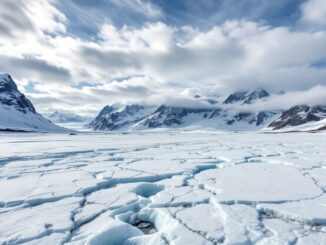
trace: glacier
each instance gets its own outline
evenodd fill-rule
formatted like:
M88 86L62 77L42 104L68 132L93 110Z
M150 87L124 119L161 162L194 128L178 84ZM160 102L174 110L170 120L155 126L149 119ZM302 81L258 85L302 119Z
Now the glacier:
M0 162L0 244L144 244L322 244L326 244L326 148L325 133L288 133L272 134L253 132L163 131L151 132L120 132L108 133L82 132L75 135L64 134L10 133L1 133Z

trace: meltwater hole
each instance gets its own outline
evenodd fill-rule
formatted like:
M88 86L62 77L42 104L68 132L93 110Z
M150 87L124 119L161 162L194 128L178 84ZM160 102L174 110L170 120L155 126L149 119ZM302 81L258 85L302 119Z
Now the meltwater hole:
M157 232L156 228L153 223L152 223L145 221L138 221L132 224L133 226L138 228L140 230L145 234L147 235L148 234L152 234Z

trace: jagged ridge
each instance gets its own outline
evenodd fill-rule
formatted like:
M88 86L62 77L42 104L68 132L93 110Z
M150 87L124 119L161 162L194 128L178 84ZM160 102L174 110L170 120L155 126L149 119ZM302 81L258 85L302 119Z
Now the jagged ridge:
M313 106L303 105L300 105L292 107L288 110L284 111L280 117L269 125L269 127L275 129L279 129L291 126L296 126L308 123L309 122L314 122L319 121L326 118L326 106L320 105Z
M69 131L56 125L51 122L43 117L43 116L36 112L35 108L31 102L19 91L17 85L9 74L0 74L0 115L1 113L0 122L0 131L17 131L21 132L25 131L50 132L67 132Z

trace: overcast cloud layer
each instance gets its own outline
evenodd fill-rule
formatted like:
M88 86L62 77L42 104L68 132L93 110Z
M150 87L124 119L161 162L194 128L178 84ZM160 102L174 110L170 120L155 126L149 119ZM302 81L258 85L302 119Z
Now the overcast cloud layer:
M273 93L288 91L289 97L279 97L278 103L272 101L264 103L265 108L284 107L284 104L309 103L325 103L326 69L326 0L299 1L295 0L273 1L261 0L225 1L202 0L198 1L125 0L75 1L35 0L31 1L15 0L1 0L0 5L0 72L10 73L19 85L20 89L26 93L40 111L60 110L81 113L96 113L103 105L115 102L138 101L155 101L164 102L164 98L185 99L193 94L210 95L223 95L238 90L262 87Z

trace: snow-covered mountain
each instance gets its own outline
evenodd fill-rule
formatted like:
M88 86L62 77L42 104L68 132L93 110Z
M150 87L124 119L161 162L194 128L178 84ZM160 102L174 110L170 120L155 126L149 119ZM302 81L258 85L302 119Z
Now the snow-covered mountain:
M184 124L188 121L187 118L196 116L204 119L205 118L209 117L215 110L216 109L209 109L205 108L201 109L188 108L178 107L170 107L172 106L160 105L152 114L147 117L146 118L141 124L142 125L149 128L153 128L164 127L175 126Z
M224 100L216 100L216 96L213 98L197 95L193 96L195 100L201 102L196 107L171 105L160 105L152 106L135 104L129 105L123 105L115 104L112 106L105 106L98 115L91 123L87 125L89 129L110 131L119 130L139 130L159 128L179 128L188 130L195 129L212 129L237 131L260 130L260 129L273 130L285 128L289 131L293 127L301 125L309 126L309 128L325 128L326 123L326 106L309 106L305 105L297 106L285 111L277 110L263 110L257 111L249 110L249 104L259 103L259 99L263 101L272 96L265 90L260 88L244 92L236 92L230 95Z
M12 79L10 75L6 74L0 74L0 102L2 106L7 106L12 108L18 111L25 113L25 114L29 112L35 113L36 112L34 107L32 103L18 90L17 86L13 80Z
M56 125L52 123L41 115L37 113L32 103L18 90L17 86L9 74L0 74L0 131L25 131L48 132L66 132L67 130Z
M55 123L61 124L72 123L86 123L92 119L89 117L82 116L75 114L71 113L67 113L55 111L56 112L50 113L43 113L44 116L51 121Z
M242 91L234 93L227 97L227 99L222 103L227 104L236 104L234 103L241 104L250 104L260 99L270 96L270 95L266 90L259 88L258 89L254 89L249 91Z
M117 130L138 130L158 128L208 129L235 130L254 130L266 127L270 122L278 116L281 112L271 111L264 111L256 112L239 110L227 108L215 99L213 104L211 98L203 98L199 95L194 98L199 99L203 102L206 102L206 106L196 108L181 106L162 105L158 106L133 105L115 106L105 106L94 120L87 126L94 130L106 130L110 131ZM253 90L245 96L244 100L246 104L259 99L264 98L263 94L269 94L264 90ZM260 95L256 94L261 91Z
M261 128L275 116L277 112L241 112L233 110L229 110L218 108L195 108L173 107L162 105L152 114L142 121L137 124L142 126L142 128L167 128L171 127L176 128L206 128L226 130L249 130Z
M86 126L95 130L118 130L132 125L140 121L150 114L155 110L155 107L140 105L135 104L133 105L126 105L119 107L117 105L113 106L105 106L98 115L91 123Z
M301 126L305 125L308 129L309 127L314 125L316 130L321 129L326 127L326 105L307 106L309 105L299 105L293 107L288 110L284 111L280 117L276 120L271 123L268 127L275 130L284 129L293 127L304 128Z

